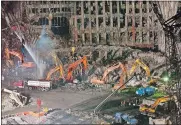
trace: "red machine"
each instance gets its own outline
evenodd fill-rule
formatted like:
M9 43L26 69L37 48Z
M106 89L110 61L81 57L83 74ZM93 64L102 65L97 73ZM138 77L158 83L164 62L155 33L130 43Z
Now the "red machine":
M68 73L66 79L68 81L72 80L73 78L72 74L75 68L77 68L78 65L82 63L83 63L84 67L83 68L85 71L87 68L87 58L85 55L82 59L78 60L75 62L69 65L68 69Z
M13 87L18 88L24 88L24 82L22 81L17 81L19 82L14 82L13 85Z

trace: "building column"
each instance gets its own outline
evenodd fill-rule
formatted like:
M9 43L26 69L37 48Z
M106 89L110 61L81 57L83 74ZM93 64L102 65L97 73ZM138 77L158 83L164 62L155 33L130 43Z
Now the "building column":
M112 6L112 1L110 1L110 29L111 43L115 42L113 40L113 19Z
M105 15L106 17L105 6L105 1L102 2L103 6L103 28L105 32L103 34L104 39L106 40L106 23L105 19L106 21ZM106 42L105 40L104 42Z
M89 8L88 6L89 16L89 29L90 41L90 45L92 45L92 35L91 22L91 1L88 1L88 4Z
M96 11L95 9L96 13L96 31L97 33L96 32L97 38L97 44L99 44L99 30L98 17L98 1L95 1L95 5Z
M81 28L81 32L84 31L84 8L83 1L81 1L81 25L82 23ZM82 40L84 44L85 42L85 33L82 33Z

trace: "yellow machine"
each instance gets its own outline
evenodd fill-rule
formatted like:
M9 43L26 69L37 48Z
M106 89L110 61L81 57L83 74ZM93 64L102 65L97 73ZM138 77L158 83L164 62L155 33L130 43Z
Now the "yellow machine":
M89 81L93 84L106 84L107 79L106 81L107 76L110 72L115 70L119 68L121 68L123 72L123 74L121 74L120 79L120 81L118 85L117 83L114 87L115 89L118 88L118 87L123 85L124 81L125 77L126 79L127 74L127 70L124 64L120 63L117 64L107 68L104 73L102 79L100 80L96 77L94 77Z
M148 78L148 82L146 83L151 84L157 81L159 79L155 78L157 79L151 77L150 72L150 70L148 66L139 59L137 59L133 65L129 73L130 76L134 73L137 67L140 66L145 70L147 78Z
M56 67L50 70L47 75L46 80L50 80L53 73L54 73L59 70L60 74L59 79L62 78L64 78L64 72L63 67L61 62L57 56L55 52L52 52L50 53L54 60L56 65Z
M59 70L60 74L59 79L62 78L64 78L63 69L64 68L60 65L61 66L58 66L50 70L48 73L46 80L50 80L51 79L51 75L55 72Z
M165 96L167 97L162 97L157 99L153 104L149 106L147 105L141 105L139 109L139 110L141 113L145 113L148 114L146 113L153 114L157 111L156 110L157 106L161 103L166 102L172 100L176 101L178 99L174 96Z

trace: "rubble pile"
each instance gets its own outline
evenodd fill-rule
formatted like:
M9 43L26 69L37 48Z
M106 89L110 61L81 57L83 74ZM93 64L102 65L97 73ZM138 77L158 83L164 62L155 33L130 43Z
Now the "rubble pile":
M4 112L15 109L18 107L20 107L20 105L18 105L18 103L10 97L11 95L7 93L3 92L2 93L2 105L1 103L2 107L2 112ZM36 105L36 99L32 98L28 100L28 104L26 105L23 106Z
M9 98L9 94L1 92L3 93L1 93L2 97L1 95L2 99L2 105L1 103L2 107L2 112L15 109L16 107L13 103L12 99Z

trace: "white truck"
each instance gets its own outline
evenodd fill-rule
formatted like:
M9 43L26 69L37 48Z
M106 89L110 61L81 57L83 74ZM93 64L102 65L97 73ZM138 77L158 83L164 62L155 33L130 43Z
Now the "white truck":
M38 89L42 91L47 91L51 89L52 89L52 85L51 81L38 81L28 80L26 83L26 88L27 86L29 90L36 89Z

